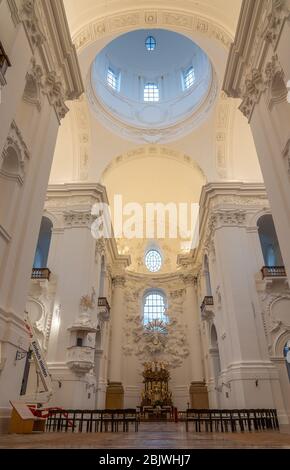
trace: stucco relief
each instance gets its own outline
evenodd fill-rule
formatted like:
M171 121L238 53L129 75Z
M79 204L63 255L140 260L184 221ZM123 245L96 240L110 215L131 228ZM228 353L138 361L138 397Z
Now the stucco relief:
M274 346L279 337L284 333L290 330L289 308L290 304L290 290L285 286L279 286L277 287L272 287L270 291L263 292L259 292L262 309L262 320L270 354L274 354Z
M73 104L72 108L76 125L78 131L79 153L77 173L76 178L81 181L84 181L88 180L89 174L89 155L91 139L90 128L90 122L87 105L87 102L83 94L80 99Z
M216 126L216 163L218 174L220 178L225 179L228 177L228 168L230 137L230 127L232 119L233 105L233 101L227 97L225 93L222 91L220 98L219 104L217 109Z
M28 300L26 306L26 310L28 311L30 320L34 327L38 338L42 347L46 351L48 346L51 329L54 306L56 287L56 282L52 275L49 284L47 281L35 280L31 282Z
M166 27L200 33L219 41L223 47L229 48L232 41L231 36L221 27L212 21L198 15L190 14L186 14L177 10L164 10L160 8L154 12L145 10L141 7L140 10L129 11L124 14L110 16L96 19L76 33L73 40L78 51L88 46L93 42L104 36L124 30L125 31L138 27L140 28L145 27L149 24L158 27Z
M148 327L144 327L142 320L141 306L142 302L142 295L146 288L150 287L147 281L138 282L128 281L125 294L126 308L125 323L123 331L123 353L128 356L136 355L141 363L152 360L165 361L168 363L170 368L176 368L181 366L184 360L189 354L189 348L186 333L186 326L182 320L183 314L184 289L176 287L175 283L167 284L169 306L168 311L169 323L163 324L159 327L154 328Z
M22 184L25 176L26 167L30 158L30 154L21 132L17 125L14 119L11 124L9 132L0 160L0 170L2 174L18 179L19 183ZM15 152L17 159L17 169L15 163L14 161L12 166L10 165L8 160L11 158L11 148ZM8 165L4 165L5 161Z

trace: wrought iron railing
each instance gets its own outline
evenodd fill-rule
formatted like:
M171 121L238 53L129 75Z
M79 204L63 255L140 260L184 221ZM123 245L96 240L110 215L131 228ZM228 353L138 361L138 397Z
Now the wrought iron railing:
M108 302L106 297L99 297L98 300L98 307L105 307L110 313L110 306Z
M47 268L33 268L31 278L34 279L48 280L50 279L51 271Z
M286 277L287 276L286 271L284 266L274 266L268 267L270 266L266 266L261 269L263 279L268 278Z
M214 304L213 296L205 296L200 308L201 308L201 311L204 311L207 306L213 306Z

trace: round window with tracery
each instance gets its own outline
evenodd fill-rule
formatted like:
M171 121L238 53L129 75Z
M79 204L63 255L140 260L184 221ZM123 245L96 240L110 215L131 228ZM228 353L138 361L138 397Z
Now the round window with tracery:
M145 257L145 264L147 268L149 271L154 273L159 271L161 269L162 263L162 259L160 253L156 250L151 250L149 251L148 251Z

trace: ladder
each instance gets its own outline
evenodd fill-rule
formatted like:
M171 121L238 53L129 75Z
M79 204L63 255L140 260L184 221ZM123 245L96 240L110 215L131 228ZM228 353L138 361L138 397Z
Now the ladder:
M45 358L42 349L36 336L32 325L29 319L28 313L25 312L24 322L28 333L30 342L30 346L35 364L44 389L44 391L36 391L35 393L21 396L20 399L31 404L33 403L42 404L47 403L51 399L53 392L53 387L51 378Z

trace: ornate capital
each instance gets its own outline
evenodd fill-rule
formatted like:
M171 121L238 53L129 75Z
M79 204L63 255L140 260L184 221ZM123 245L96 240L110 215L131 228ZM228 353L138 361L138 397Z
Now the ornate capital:
M183 296L184 294L184 289L179 289L177 290L171 291L170 293L170 297L173 298L179 298Z
M113 287L119 287L123 288L125 285L126 279L124 275L115 275L112 279L112 280Z
M187 274L184 274L181 276L183 281L186 286L196 286L197 284L197 277L195 276L191 273Z
M246 212L242 210L225 210L223 211L217 211L212 214L210 218L209 224L209 228L213 231L218 228L230 226L243 226L246 221Z

